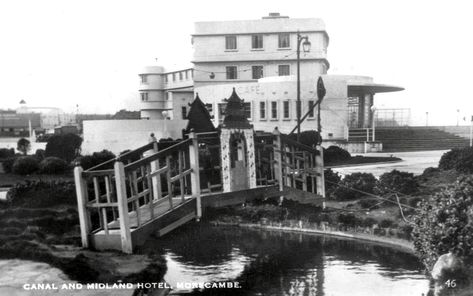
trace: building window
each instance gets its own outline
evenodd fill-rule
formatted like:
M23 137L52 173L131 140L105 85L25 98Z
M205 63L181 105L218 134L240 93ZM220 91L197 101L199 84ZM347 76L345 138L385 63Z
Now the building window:
M278 47L281 48L289 48L290 46L290 34L288 33L282 33L284 34L279 34L278 43Z
M189 78L188 75L189 71L185 71L185 79L187 80Z
M173 82L176 81L176 73L172 73Z
M314 109L313 107L315 103L315 101L311 100L309 100L308 103L309 112L308 117L310 118L314 118Z
M259 106L260 118L261 120L265 120L266 118L266 102L260 102Z
M250 102L245 102L243 103L244 111L244 112L247 118L251 120L252 119L251 104Z
M278 105L276 101L272 101L271 104L271 119L277 119L278 117Z
M290 74L290 66L288 65L280 65L279 64L278 69L279 76L289 76Z
M283 101L283 118L286 119L290 118L290 104L288 103L291 103L287 100L288 101Z
M187 108L186 106L183 106L181 107L182 119L187 119Z
M237 41L236 36L226 36L225 39L225 49L228 50L236 50L237 48Z
M168 83L168 75L164 75L165 84L166 83Z
M263 66L252 66L252 79L259 79L263 77Z
M237 67L235 66L227 66L226 69L226 79L237 79Z
M148 93L147 92L143 92L142 94L141 92L141 100L144 101L148 101Z
M252 35L252 49L263 49L263 35Z
M214 119L213 104L208 103L206 104L205 105L205 106L207 110L209 113L211 119Z
M142 74L141 76L140 74L141 78L141 83L147 83L147 75Z
M179 72L179 80L181 80L182 82L183 78L183 73L181 72Z

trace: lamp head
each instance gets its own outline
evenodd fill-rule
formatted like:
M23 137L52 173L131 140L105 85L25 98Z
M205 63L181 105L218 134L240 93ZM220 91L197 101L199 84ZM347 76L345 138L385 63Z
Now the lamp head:
M302 45L303 45L303 52L307 53L308 52L310 51L311 45L311 44L307 37L306 36L305 40Z

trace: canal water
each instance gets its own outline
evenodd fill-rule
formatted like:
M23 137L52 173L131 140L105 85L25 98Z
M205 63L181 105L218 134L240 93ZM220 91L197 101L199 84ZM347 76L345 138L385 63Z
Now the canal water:
M161 250L167 260L168 271L164 279L174 287L187 283L222 282L239 282L241 289L228 289L215 293L203 293L203 295L321 295L329 296L410 295L426 295L429 289L429 281L423 273L423 267L415 256L391 248L370 243L324 236L281 232L277 231L243 229L235 227L217 227L202 223L192 223L161 238L150 239L143 248L141 252L154 252Z

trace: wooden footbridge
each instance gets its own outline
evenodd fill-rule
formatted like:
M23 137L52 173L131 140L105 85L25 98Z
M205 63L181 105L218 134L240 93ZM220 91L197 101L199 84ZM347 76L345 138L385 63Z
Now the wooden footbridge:
M314 148L303 145L280 133L276 128L273 133L256 134L250 126L237 126L227 122L218 132L196 133L190 132L185 139L162 149L162 143L153 142L85 171L78 165L74 171L80 223L82 246L99 250L114 249L129 253L133 253L133 248L145 242L149 234L163 235L192 220L199 220L207 208L242 204L254 199L273 197L293 199L302 203L323 204L324 198L323 159L321 146Z

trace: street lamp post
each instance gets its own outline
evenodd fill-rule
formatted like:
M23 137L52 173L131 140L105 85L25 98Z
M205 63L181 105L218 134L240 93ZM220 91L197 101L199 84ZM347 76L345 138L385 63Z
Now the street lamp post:
M297 123L297 141L301 140L300 139L301 111L300 85L300 47L302 43L304 53L305 52L309 52L310 50L311 44L308 39L308 36L303 36L299 33L297 33L297 51L296 49L297 57L297 99L296 103Z

